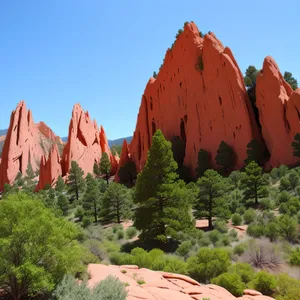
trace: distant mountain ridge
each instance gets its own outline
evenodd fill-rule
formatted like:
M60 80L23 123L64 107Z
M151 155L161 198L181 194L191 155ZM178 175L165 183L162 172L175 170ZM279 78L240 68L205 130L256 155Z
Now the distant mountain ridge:
M0 129L0 136L6 135L8 130L9 129Z

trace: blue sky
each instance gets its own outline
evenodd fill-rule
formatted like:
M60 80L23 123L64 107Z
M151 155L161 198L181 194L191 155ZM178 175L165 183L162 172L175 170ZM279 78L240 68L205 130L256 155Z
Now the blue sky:
M8 1L2 0L0 7L0 130L8 127L10 114L20 100L24 99L33 113L35 121L43 120L47 124L60 136L66 136L73 105L78 102L105 128L107 135L111 139L132 135L135 128L137 115L142 94L149 78L160 66L166 50L173 42L178 29L183 27L184 22L193 20L202 32L213 31L224 45L231 48L242 71L250 64L261 67L265 56L270 55L274 57L282 71L289 70L300 82L300 40L299 35L300 21L299 16L300 0L254 0L250 1L232 0L199 1L154 0L149 1L139 0L116 1L110 0L12 0Z

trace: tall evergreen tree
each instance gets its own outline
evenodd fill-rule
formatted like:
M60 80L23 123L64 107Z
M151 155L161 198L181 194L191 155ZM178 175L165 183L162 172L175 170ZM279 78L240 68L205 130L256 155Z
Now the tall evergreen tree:
M222 141L219 146L218 151L217 149L217 154L215 158L217 164L220 165L225 173L228 172L229 169L234 166L236 160L236 156L234 151L232 147L227 144L226 142Z
M247 145L247 157L245 161L246 164L251 163L249 162L254 161L260 164L261 161L263 157L263 152L261 144L256 140L251 140Z
M253 199L255 200L255 204L258 204L258 199L266 196L267 192L266 188L268 184L268 180L265 174L262 173L262 168L255 162L253 161L249 163L245 169L245 173L242 179L242 184L245 188L244 195L247 201L249 199Z
M99 170L102 175L105 175L105 178L108 185L109 182L110 172L111 168L111 164L107 153L103 153L99 164Z
M148 158L143 171L139 174L136 182L134 199L137 206L134 218L134 226L141 231L140 239L145 240L158 240L166 243L168 236L173 236L174 232L188 228L192 223L188 207L178 197L179 192L184 184L180 181L174 184L178 177L176 172L177 168L177 163L175 162L171 148L171 143L166 140L159 129L153 136L151 148L148 153Z
M93 216L96 223L98 221L97 217L99 213L100 203L100 191L97 180L89 173L86 177L86 190L83 197L83 202L82 206L86 215L89 216Z
M38 181L34 180L35 176L35 172L34 172L31 164L29 162L26 170L26 174L24 178L25 184L24 189L29 191L33 191L37 183L37 182Z
M244 82L247 87L251 87L255 85L257 76L259 72L256 68L255 66L251 65L246 69L244 80Z
M284 78L286 82L288 82L290 86L291 86L293 90L296 90L298 87L298 83L296 79L292 76L292 73L288 72L284 72Z
M124 185L118 183L112 182L108 187L102 198L102 208L101 213L102 219L105 223L114 222L121 223L122 220L131 218L132 196L130 192Z
M68 181L69 191L71 194L75 194L76 200L78 201L80 193L83 191L84 187L84 177L83 179L84 173L82 169L81 169L76 161L72 161L71 164L71 168L69 174Z
M67 198L64 194L60 193L59 192L57 199L57 206L59 207L65 217L67 215L69 206L69 202Z
M200 149L198 153L198 158L196 171L198 178L203 176L206 170L211 169L211 157L210 153L203 149Z
M300 157L300 133L297 133L294 138L294 141L292 142L293 154L294 156L299 157Z
M96 161L95 160L93 167L93 171L97 178L98 177L102 174L101 173L99 165L100 161L99 163Z
M232 172L231 173L229 176L229 182L231 182L234 186L235 190L236 189L239 187L242 176L242 173L238 170L236 170Z
M59 176L56 183L55 190L58 192L62 192L65 188L65 183L62 177L63 176Z
M122 183L130 187L132 187L137 177L136 165L135 164L133 161L127 161L124 166L120 167L118 174L120 181L120 183Z
M223 196L225 193L227 188L224 180L222 176L214 170L210 169L205 171L204 176L198 179L197 183L199 187L199 197L196 201L195 210L196 208L196 216L201 217L207 217L209 225L209 229L213 227L212 218L216 216L221 217L227 214L228 210L227 204L224 200Z

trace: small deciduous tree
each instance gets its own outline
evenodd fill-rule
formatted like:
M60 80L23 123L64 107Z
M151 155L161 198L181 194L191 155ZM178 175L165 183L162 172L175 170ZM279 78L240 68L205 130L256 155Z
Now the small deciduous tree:
M219 146L218 151L217 149L217 154L215 158L217 164L222 167L222 169L225 173L231 168L234 166L236 159L236 155L232 147L226 143L227 142L222 141Z
M122 220L131 218L132 196L130 192L124 185L118 183L112 182L108 187L102 198L102 209L101 214L103 222L114 222L121 223Z
M84 184L84 177L83 179L84 173L82 169L81 169L76 161L72 161L71 164L71 168L69 174L68 181L69 191L71 194L75 194L76 200L78 201L80 193L81 192L83 191L85 185Z
M198 157L197 164L196 172L198 177L202 177L204 174L206 170L211 169L211 157L210 153L203 149L200 149L198 153Z
M268 185L268 181L267 177L262 174L262 169L256 162L252 161L248 165L245 170L245 173L242 179L242 183L245 189L244 194L246 199L253 199L255 200L255 204L258 204L258 199L266 196L267 194L266 186Z

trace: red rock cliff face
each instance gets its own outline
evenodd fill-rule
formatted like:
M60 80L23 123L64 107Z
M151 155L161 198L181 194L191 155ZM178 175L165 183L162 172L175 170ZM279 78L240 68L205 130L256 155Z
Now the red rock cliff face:
M270 57L266 57L264 61L263 68L257 77L256 92L256 105L259 110L259 116L262 129L262 133L267 147L271 155L269 165L273 167L276 167L282 164L290 165L296 163L298 159L293 157L291 144L294 139L295 134L300 132L300 89L293 91L289 84L284 80L275 61Z
M57 181L58 177L62 175L62 171L60 161L61 160L58 151L57 145L53 143L48 159L44 154L42 157L40 165L40 172L38 185L37 185L35 190L38 191L44 189L44 187L48 184L49 184L53 187Z
M63 144L63 143L60 137L57 137L53 131L43 122L40 122L36 124L36 125L38 129L43 135L44 136L54 142L59 142L57 143Z
M67 174L71 165L71 161L76 161L83 170L85 174L89 173L93 173L93 168L94 162L99 162L103 152L108 153L112 164L112 175L114 171L115 173L118 166L118 160L111 154L106 136L102 125L99 132L96 121L93 122L90 117L88 112L84 112L80 105L76 104L73 109L72 118L70 122L69 130L68 141L63 150L62 159L62 171L63 175Z
M236 168L242 167L246 156L246 146L253 139L261 139L254 118L253 112L244 86L243 77L229 48L224 48L221 42L211 33L201 39L197 26L193 23L189 23L178 37L172 50L167 51L163 65L156 79L151 78L147 85L143 95L133 139L130 145L130 150L138 170L141 170L145 163L148 151L152 141L152 136L156 129L161 129L166 137L170 139L174 136L179 136L186 141L186 151L184 163L194 172L197 162L198 151L202 148L210 152L213 159L212 163L215 164L214 158L219 145L222 140L232 146L237 154ZM202 57L203 65L203 70L197 66L200 57Z
M40 160L44 152L40 145L41 134L34 123L32 116L31 111L27 109L24 101L21 101L11 115L10 124L6 137L2 151L2 156L0 168L0 190L2 190L5 183L12 184L19 171L25 175L29 162L32 166L33 170L37 170L39 166Z

